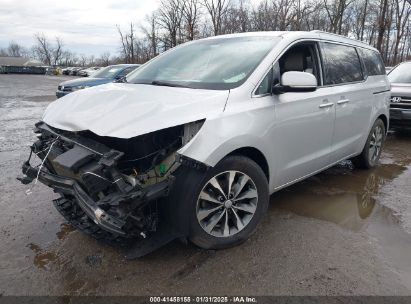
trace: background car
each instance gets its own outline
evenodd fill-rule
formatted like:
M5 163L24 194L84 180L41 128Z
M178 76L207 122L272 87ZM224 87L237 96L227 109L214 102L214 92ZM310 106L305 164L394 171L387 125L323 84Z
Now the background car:
M78 76L89 77L96 72L101 69L103 68L101 67L91 67L83 69L78 72Z
M398 129L411 128L411 61L407 61L400 64L393 68L388 75L388 79L390 80L391 84L391 92L390 115L390 125L392 129Z
M62 74L65 75L70 75L71 69L74 67L67 67L63 69L62 70Z
M112 65L104 68L94 73L91 77L71 80L60 83L57 90L56 95L59 98L68 94L75 91L89 87L95 86L112 82L117 81L140 66L139 64L121 64L117 65Z
M83 68L80 67L74 67L70 70L70 74L69 75L73 76L77 76L79 71Z

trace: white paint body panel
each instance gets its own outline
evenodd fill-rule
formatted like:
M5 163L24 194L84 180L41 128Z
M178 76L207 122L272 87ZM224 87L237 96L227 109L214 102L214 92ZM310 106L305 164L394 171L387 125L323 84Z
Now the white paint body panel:
M98 135L128 138L169 127L201 119L206 119L204 125L193 139L177 152L213 167L228 154L239 148L251 147L260 151L267 161L269 169L269 187L272 192L322 170L343 159L359 154L362 150L371 127L379 115L389 116L389 83L386 76L373 76L360 83L327 87L320 87L314 92L294 93L253 98L253 92L272 65L292 44L302 40L319 41L333 41L373 49L366 44L338 36L312 32L266 32L239 34L219 37L256 36L282 36L281 40L271 51L242 85L230 91L199 90L134 84L110 84L87 89L68 95L51 104L42 119L51 126L69 131L90 130ZM325 102L334 104L327 108L319 108ZM349 99L348 103L338 104L339 100ZM219 39L218 36L207 39Z

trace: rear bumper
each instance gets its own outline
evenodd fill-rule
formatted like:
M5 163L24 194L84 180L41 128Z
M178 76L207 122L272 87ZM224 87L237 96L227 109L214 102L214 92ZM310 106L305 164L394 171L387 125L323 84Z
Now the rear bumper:
M411 109L391 108L390 111L390 127L392 128L411 127Z

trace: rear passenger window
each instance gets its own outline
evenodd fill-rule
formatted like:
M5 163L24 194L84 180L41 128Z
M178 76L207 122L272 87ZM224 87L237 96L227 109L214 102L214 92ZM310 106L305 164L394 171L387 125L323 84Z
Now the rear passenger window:
M358 48L359 53L362 59L368 76L379 75L385 75L385 69L383 61L380 54L378 52L371 50L366 49Z
M355 48L348 46L330 43L323 43L322 45L324 64L325 79L324 84L327 85L347 83L359 81L363 81L363 74L361 68L361 64L357 53Z

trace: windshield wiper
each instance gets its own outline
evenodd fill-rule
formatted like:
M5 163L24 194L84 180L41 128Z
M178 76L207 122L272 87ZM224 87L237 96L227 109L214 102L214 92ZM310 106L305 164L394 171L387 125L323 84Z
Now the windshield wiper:
M188 88L190 87L183 85L169 82L163 81L155 80L150 83L153 85L162 86L177 87Z

